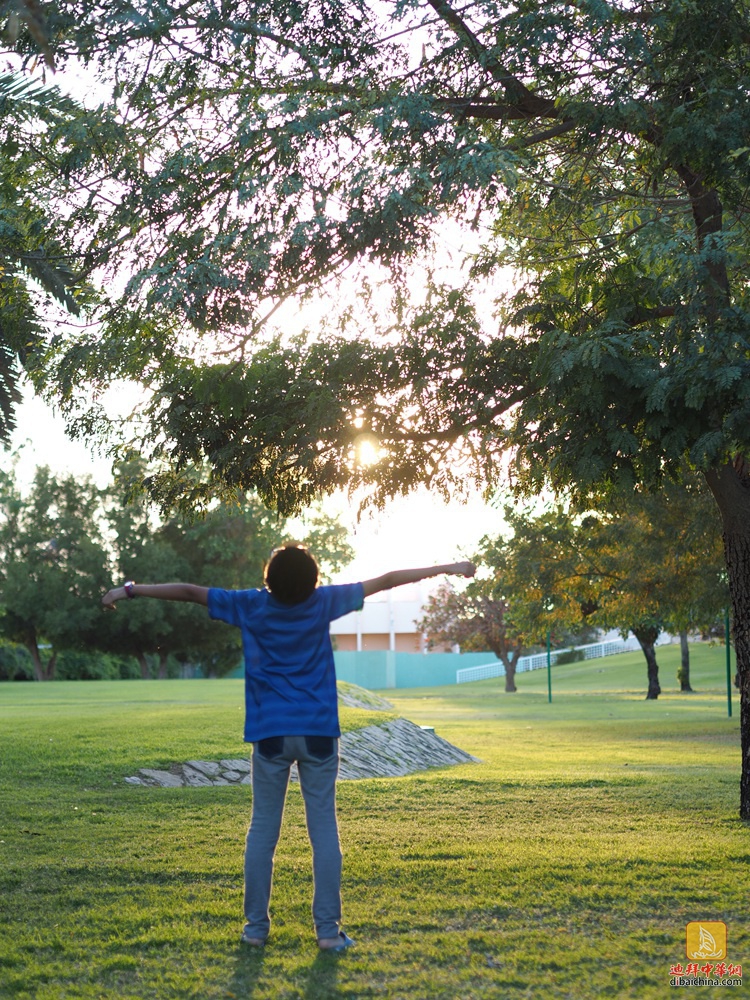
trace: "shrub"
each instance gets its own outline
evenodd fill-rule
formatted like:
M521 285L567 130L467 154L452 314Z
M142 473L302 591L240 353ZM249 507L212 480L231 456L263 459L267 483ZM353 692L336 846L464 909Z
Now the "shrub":
M80 650L66 650L59 653L56 672L57 680L103 680L135 678L141 676L136 662L133 658Z
M558 654L556 658L556 665L562 665L585 660L585 655L583 650L575 649L570 649Z
M30 654L23 646L0 639L0 680L33 680L35 675Z

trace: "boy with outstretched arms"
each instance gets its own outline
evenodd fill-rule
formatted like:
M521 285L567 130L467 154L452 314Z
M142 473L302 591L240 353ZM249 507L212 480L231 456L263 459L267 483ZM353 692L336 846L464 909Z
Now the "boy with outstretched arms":
M395 571L360 583L318 587L318 566L306 547L290 543L274 551L265 571L265 589L231 591L182 583L144 584L129 582L108 592L103 599L104 607L113 607L118 600L146 597L205 604L211 617L241 628L245 666L245 741L252 743L252 815L245 846L245 926L241 941L262 948L270 930L269 906L274 854L279 835L291 765L296 761L313 855L314 894L312 910L318 944L321 949L341 952L354 942L341 930L341 853L336 816L335 787L338 768L339 719L334 662L329 630L331 621L362 607L364 598L381 591L442 574L473 576L475 567L469 562Z

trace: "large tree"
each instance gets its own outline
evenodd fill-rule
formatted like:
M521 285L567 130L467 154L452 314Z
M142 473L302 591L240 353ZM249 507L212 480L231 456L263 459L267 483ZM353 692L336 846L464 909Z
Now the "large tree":
M669 484L658 494L633 493L610 502L609 509L577 515L559 506L539 514L506 507L507 533L497 537L485 537L474 559L479 568L476 580L460 593L442 587L427 607L422 627L435 641L481 641L506 663L506 690L514 690L515 661L523 649L543 642L548 631L555 646L567 632L586 628L617 628L625 635L632 631L641 645L647 665L647 698L656 699L661 692L655 646L664 628L679 632L705 630L719 618L728 601L717 514L709 492L694 476L686 482ZM689 655L680 673L682 690L689 690ZM497 633L501 639L498 648L487 640Z
M637 492L620 498L608 515L589 520L588 545L595 555L591 562L605 570L609 582L601 591L593 621L633 631L640 644L647 662L649 685L647 697L657 697L660 691L654 644L663 628L680 635L682 655L678 678L682 691L691 691L689 667L688 632L708 632L723 615L729 603L729 596L722 548L720 518L704 480L689 474L682 482L666 483L660 492L652 494Z
M714 509L706 510L697 498L679 497L679 491L673 487L668 492L651 497L634 496L629 507L618 514L584 519L578 530L583 537L579 549L584 555L583 571L588 573L587 590L593 597L589 622L607 628L618 628L624 635L631 631L637 639L646 659L648 680L647 699L657 699L661 691L655 644L662 631L669 630L682 636L682 660L678 678L683 691L690 691L689 674L688 632L706 630L720 618L729 600Z
M115 581L136 580L143 581L190 580L189 563L175 547L173 537L165 537L164 530L143 496L129 497L119 478L107 490L105 514L110 534L110 578ZM166 676L169 657L184 648L182 641L190 636L192 625L200 610L189 605L157 601L135 602L126 614L107 614L102 616L92 644L101 651L132 655L138 662L143 680L150 678L156 673L160 677Z
M216 505L201 518L188 519L180 514L161 521L141 496L129 500L125 484L135 473L132 461L108 489L99 489L87 477L55 476L45 467L37 469L30 488L20 489L13 470L0 473L0 635L28 649L37 680L54 679L61 650L97 650L136 657L144 677L165 676L170 655L219 675L235 667L241 657L240 634L208 619L204 609L175 602L137 601L127 614L103 614L100 598L115 580L135 579L145 583L178 580L236 589L263 586L263 570L273 547L289 536L292 525L263 506L256 498L236 496L234 502ZM313 510L297 528L317 557L324 577L343 568L354 556L344 527L337 519Z
M108 556L100 515L102 494L90 480L71 476L56 477L43 467L37 470L29 491L22 496L12 472L0 472L0 634L29 650L37 680L54 679L58 655L62 650L87 648L101 619L100 599L109 582Z
M72 390L72 371L107 381L113 372L144 376L155 386L152 447L171 459L175 472L152 483L168 499L193 482L185 467L207 459L220 483L258 490L285 511L343 483L370 483L382 498L421 482L446 490L467 474L456 457L473 460L484 483L497 479L502 451L512 450L518 488L535 490L543 481L585 497L635 482L651 489L686 459L703 472L721 512L732 599L742 703L741 816L750 818L750 316L747 285L750 104L750 6L746 0L632 0L497 4L481 0L464 9L444 0L382 4L357 0L214 3L59 2L49 37L58 61L81 57L113 81L117 102L140 132L113 166L106 204L94 196L72 221L87 266L121 261L131 273L124 311L111 314L108 327L63 347L57 376ZM282 301L319 290L327 297L328 335L307 344L260 334ZM410 265L433 252L446 220L456 220L473 231L466 271L448 281L428 276L424 296L409 281ZM221 333L223 357L187 359L181 335L189 330ZM365 301L359 315L343 297L341 316L334 316L335 278L355 275ZM479 281L491 287L499 322L481 319L470 293ZM370 465L353 461L359 434L376 436L384 457ZM145 342L127 316L147 316L155 333ZM393 293L392 309L385 309L379 276ZM504 294L509 267L518 275L513 290Z
M464 651L490 651L503 663L505 670L505 691L516 693L515 677L517 664L524 647L523 637L514 626L510 606L506 600L493 596L485 581L475 581L466 590L458 592L450 582L444 582L429 598L423 610L425 615L416 623L418 629L426 635L429 648L451 644L460 645Z
M611 495L604 510L576 515L560 507L537 515L509 508L504 512L513 536L485 539L476 561L491 568L494 580L493 593L509 596L517 630L538 641L546 629L574 628L583 624L635 634L647 663L648 699L657 699L660 689L655 644L664 628L681 633L705 630L720 618L728 600L718 515L707 487L695 475L683 475L682 482L668 483L655 495L638 491ZM689 690L689 657L684 658L680 677L682 690Z

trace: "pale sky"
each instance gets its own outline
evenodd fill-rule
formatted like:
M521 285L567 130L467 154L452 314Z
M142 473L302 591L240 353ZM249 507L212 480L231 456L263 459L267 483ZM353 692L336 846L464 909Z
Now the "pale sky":
M502 512L487 505L478 494L464 503L456 501L448 505L422 489L409 496L391 502L383 512L364 513L357 522L356 509L349 508L344 498L332 498L325 504L329 513L337 513L349 530L356 554L355 561L342 572L335 582L366 579L394 569L418 567L451 562L470 557L482 535L499 533L503 530ZM13 449L19 449L17 475L22 483L30 482L36 465L47 465L57 473L89 474L103 487L110 479L110 464L81 442L67 439L62 419L38 397L27 397L17 412L17 430L13 438Z
M383 512L364 514L358 524L344 513L342 520L349 527L357 558L340 574L340 580L366 579L394 569L423 567L465 559L472 556L481 537L486 534L499 534L503 528L502 512L488 507L478 495L463 503L456 501L448 505L422 489L409 496L392 501Z

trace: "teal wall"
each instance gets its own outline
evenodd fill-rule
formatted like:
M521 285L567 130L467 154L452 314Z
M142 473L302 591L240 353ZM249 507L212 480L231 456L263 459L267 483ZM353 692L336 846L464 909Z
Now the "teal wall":
M334 654L337 679L360 685L370 690L392 688L405 688L455 684L457 669L490 663L496 659L492 653L473 653L465 654L445 653L415 654L384 651L342 652L337 650Z
M415 654L384 651L341 652L337 650L334 655L338 679L372 690L392 688L409 688L456 684L456 670L468 667L481 665L496 661L492 652L463 654L445 653ZM236 678L244 676L244 667L240 666L226 676Z

